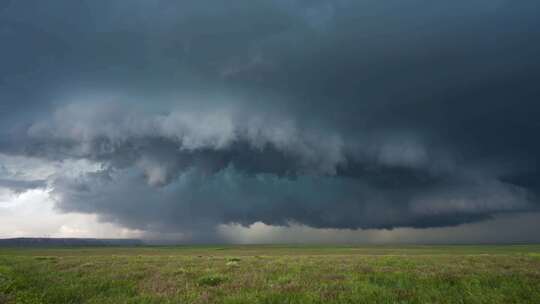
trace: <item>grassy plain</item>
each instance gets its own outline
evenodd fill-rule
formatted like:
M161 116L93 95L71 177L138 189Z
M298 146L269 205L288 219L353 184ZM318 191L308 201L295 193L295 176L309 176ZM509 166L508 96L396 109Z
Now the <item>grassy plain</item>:
M44 248L0 248L0 303L44 303L48 304L83 303L324 303L540 303L540 245L511 245L505 246L307 246L228 246L162 247Z

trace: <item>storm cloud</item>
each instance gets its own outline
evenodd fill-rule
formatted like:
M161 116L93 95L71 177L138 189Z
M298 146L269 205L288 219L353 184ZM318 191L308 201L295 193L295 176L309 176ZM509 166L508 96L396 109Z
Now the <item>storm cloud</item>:
M421 0L393 1L327 1L275 0L182 3L174 1L94 1L70 1L8 1L0 7L0 38L5 42L0 50L0 153L56 163L82 161L93 164L92 169L67 173L60 169L35 182L16 183L0 177L0 186L14 189L47 187L60 211L96 214L104 221L153 233L195 233L201 238L213 238L222 224L249 226L258 222L274 226L300 225L328 229L376 229L448 227L484 221L502 215L536 213L540 206L540 144L538 140L540 105L540 23L536 1L484 0L446 2Z

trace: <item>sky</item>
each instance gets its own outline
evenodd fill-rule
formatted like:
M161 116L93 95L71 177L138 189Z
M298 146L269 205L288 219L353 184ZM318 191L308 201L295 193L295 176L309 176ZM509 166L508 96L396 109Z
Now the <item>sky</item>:
M136 0L24 1L4 0L0 6L0 237L69 237L136 238L192 243L455 243L540 242L540 20L537 0L472 0L444 1L422 0L264 0L208 1Z

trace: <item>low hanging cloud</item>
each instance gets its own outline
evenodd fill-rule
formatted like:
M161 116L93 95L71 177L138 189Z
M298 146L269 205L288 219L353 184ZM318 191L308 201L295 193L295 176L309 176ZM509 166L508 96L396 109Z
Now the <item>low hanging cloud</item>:
M46 181L44 180L36 180L32 181L16 180L4 179L0 179L0 188L6 188L13 191L17 193L23 192L34 189L42 188L46 188Z
M458 188L432 190L437 196L436 200L418 190L412 196L409 189L397 189L379 188L364 180L337 177L307 176L284 178L271 174L246 175L231 166L211 175L203 174L193 169L181 174L170 184L157 188L148 184L141 172L135 169L126 169L114 172L102 172L89 174L76 180L61 178L55 181L54 192L61 210L102 214L108 220L136 229L167 232L184 231L207 232L219 224L240 224L248 226L256 222L262 222L269 225L287 226L292 223L299 223L317 228L337 228L342 229L412 227L421 228L449 226L486 219L497 213L526 211L532 208L521 189L507 185L477 185ZM445 192L460 191L450 195Z
M0 55L0 153L12 158L38 160L57 166L38 178L15 179L0 173L0 186L18 192L47 186L59 211L97 214L101 220L148 233L188 233L199 239L217 239L222 225L305 226L324 229L392 229L401 227L426 228L472 224L500 216L538 211L540 188L538 104L540 73L540 23L535 13L535 1L478 0L443 3L423 0L393 2L336 0L330 1L263 0L219 4L209 1L186 3L136 1L128 5L121 1L60 1L64 6L36 1L31 5L13 1L0 9L0 38L9 42ZM64 10L72 16L70 23L55 17Z
M497 213L520 212L536 209L531 193L525 188L500 181L484 169L433 166L448 159L445 154L440 161L438 155L409 136L384 136L373 142L365 140L348 141L339 137L336 130L324 130L341 140L332 141L330 136L321 136L318 129L301 128L298 123L282 117L264 118L273 123L260 123L253 114L222 111L198 113L174 112L164 115L146 115L104 105L95 108L70 105L54 113L54 117L31 125L27 130L28 143L34 142L47 153L39 156L54 158L61 154L65 157L91 159L102 164L102 169L81 175L76 178L57 175L52 185L58 208L70 212L98 213L106 220L134 229L171 233L182 231L204 234L207 239L220 224L252 225L257 222L280 226L297 223L317 228L357 229L409 227L422 228L450 226L489 219ZM360 148L362 155L350 154Z

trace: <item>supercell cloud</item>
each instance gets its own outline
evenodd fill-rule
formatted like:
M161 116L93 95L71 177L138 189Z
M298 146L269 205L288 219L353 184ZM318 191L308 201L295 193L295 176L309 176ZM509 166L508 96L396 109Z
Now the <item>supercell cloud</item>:
M463 1L345 1L266 0L222 2L208 1L91 1L5 1L0 7L0 155L19 171L0 166L0 187L16 194L39 188L48 190L58 211L95 214L103 221L151 233L188 233L200 239L215 240L222 225L248 226L260 222L272 226L303 226L328 229L355 229L434 228L473 224L501 216L539 212L540 202L540 104L540 22L536 1L485 0ZM37 160L53 167L45 174L36 174L23 162Z

